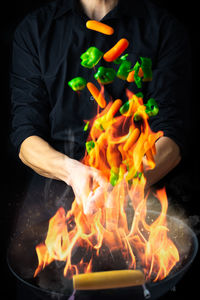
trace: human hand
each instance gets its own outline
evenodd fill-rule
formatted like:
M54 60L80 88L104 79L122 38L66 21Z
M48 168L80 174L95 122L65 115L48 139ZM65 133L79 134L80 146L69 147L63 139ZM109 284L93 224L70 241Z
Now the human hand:
M104 202L104 197L106 189L108 184L107 182L99 170L85 165L77 160L70 159L68 162L68 177L66 181L67 184L71 185L75 195L77 203L83 206L83 210L86 215L90 215L95 213L99 208L103 206Z

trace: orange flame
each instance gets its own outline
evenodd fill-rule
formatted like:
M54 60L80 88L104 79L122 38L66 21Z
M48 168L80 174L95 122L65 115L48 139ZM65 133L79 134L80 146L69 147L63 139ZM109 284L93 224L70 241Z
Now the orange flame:
M64 269L64 276L71 276L80 273L93 272L93 252L98 257L103 244L112 252L120 251L125 261L129 262L127 268L132 269L138 268L137 263L142 268L147 280L161 280L166 277L179 260L178 250L169 238L166 217L168 203L165 189L157 191L156 195L161 205L161 211L159 217L149 225L146 220L147 212L147 195L145 198L144 191L146 182L143 172L143 159L145 155L150 169L155 168L155 142L162 136L163 132L154 133L150 129L142 98L127 90L127 95L130 101L129 110L123 115L116 115L122 104L120 99L109 103L102 112L90 121L90 131L87 142L92 142L92 146L89 152L86 152L82 162L99 170L103 173L108 182L114 182L113 187L105 190L95 201L89 202L89 198L84 209L84 203L73 202L71 210L67 212L61 207L49 222L49 228L45 242L36 247L38 258L38 266L35 272L34 277L49 264L55 260L67 262ZM74 265L72 261L73 254L80 246L92 255L89 260L85 261L84 257ZM130 205L134 213L130 220L127 214L127 209ZM98 185L93 193L98 196ZM139 116L139 122L135 122L135 116Z

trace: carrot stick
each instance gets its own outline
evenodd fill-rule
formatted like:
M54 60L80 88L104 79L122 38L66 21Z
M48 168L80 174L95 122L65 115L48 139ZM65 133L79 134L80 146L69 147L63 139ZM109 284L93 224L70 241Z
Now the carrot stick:
M122 159L121 154L118 149L116 145L109 144L107 148L107 152L106 154L108 163L112 169L112 167L116 168L119 168Z
M134 82L135 81L134 77L135 71L130 71L132 72L129 72L127 79L128 82Z
M114 33L114 29L112 27L105 24L101 22L94 20L90 20L86 22L86 27L89 29L100 32L101 33L108 35L112 35Z
M89 82L87 83L87 87L90 92L98 104L101 108L105 108L106 104L106 100L105 99L98 89L93 83Z
M140 134L140 130L137 128L135 128L129 137L125 144L123 148L124 151L128 151L134 144L137 140Z
M144 74L142 68L139 68L138 76L140 77L144 77Z
M121 39L115 44L113 48L112 48L104 54L103 58L108 62L111 62L115 60L126 50L129 45L129 41L127 39L123 38Z
M121 101L123 100L117 99L117 101L116 99L110 108L107 114L106 115L106 119L107 121L111 120L120 108L123 102Z
M134 70L130 72L129 73L127 79L128 82L134 82L135 81L134 74L135 76L135 71ZM138 76L141 77L145 76L144 75L143 71L140 67L139 69Z

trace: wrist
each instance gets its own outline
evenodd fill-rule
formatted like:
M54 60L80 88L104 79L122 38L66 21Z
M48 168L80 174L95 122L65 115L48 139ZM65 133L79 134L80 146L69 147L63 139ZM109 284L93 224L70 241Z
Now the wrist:
M47 166L49 167L49 173L51 178L63 181L69 185L70 185L71 179L70 173L71 167L71 160L73 160L61 152L55 151L54 151L50 159L48 159L48 161L46 165Z
M60 180L61 180L68 184L69 185L71 185L71 177L72 163L72 159L69 157L63 154L63 157L60 163L61 163L60 166L60 176L59 174Z
M67 184L71 186L72 186L73 182L74 174L76 168L79 163L80 165L80 162L65 155L64 154L64 158L62 166L62 172L61 176L62 176L61 180L62 180Z

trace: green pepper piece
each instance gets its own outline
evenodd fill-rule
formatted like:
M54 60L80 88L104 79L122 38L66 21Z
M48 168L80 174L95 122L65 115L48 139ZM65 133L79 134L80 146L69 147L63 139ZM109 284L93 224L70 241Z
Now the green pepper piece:
M119 68L117 73L117 77L123 80L126 80L130 71L131 66L131 62L127 60L124 60L121 64Z
M137 61L133 69L135 71L134 75L134 79L136 84L138 88L142 88L142 86L141 81L142 81L138 74L139 74L139 70L141 66L139 62Z
M98 129L102 131L104 131L104 126L103 128L102 122L105 121L106 116L105 115L95 120L94 126Z
M150 98L147 102L145 106L146 106L146 113L147 113L149 117L156 116L158 114L159 110L159 108L156 102L153 98Z
M113 63L117 64L121 64L122 62L127 60L128 54L126 54L122 56L113 61Z
M85 79L81 77L77 77L73 79L68 82L68 85L75 91L79 91L84 89L87 83Z
M130 103L134 101L134 99L131 99L129 100L122 105L124 106L121 106L120 110L119 110L122 115L128 112L130 104ZM143 98L144 96L142 92L139 92L135 95L139 98Z
M90 141L86 142L86 149L88 153L89 155L91 151L95 146L95 142L93 141Z
M142 175L142 172L139 172L137 171L134 176L134 178L136 178L141 179Z
M150 58L144 57L140 57L141 61L141 67L144 75L143 77L143 81L151 81L152 79L152 62Z
M99 67L97 72L94 76L95 79L102 84L108 84L114 81L114 79L116 75L116 71L112 68L106 68L102 66L100 67Z
M144 96L142 92L139 92L135 95L139 98L144 98Z
M126 165L127 171L129 171L130 167L129 169L129 164L127 160L125 160L121 162Z
M117 183L119 178L119 174L113 171L115 170L111 169L110 174L110 182L112 186L115 186Z
M122 115L126 113L129 109L129 100L123 104L120 109L120 112Z
M121 60L122 59L118 58L112 62L116 64L121 64Z
M83 131L87 131L89 126L89 120L85 125Z
M131 179L129 180L128 181L129 188L131 188L132 184L133 184L133 180Z
M84 67L91 69L99 62L102 57L104 53L99 50L98 48L94 47L90 47L90 48L80 56L81 60L82 60L81 65Z
M131 99L129 100L122 105L124 106L121 106L120 110L119 110L122 115L127 113L129 109L130 105L134 100L135 99ZM133 112L131 112L129 116L132 115Z
M137 122L141 121L142 118L140 114L136 112L134 116L134 122Z

